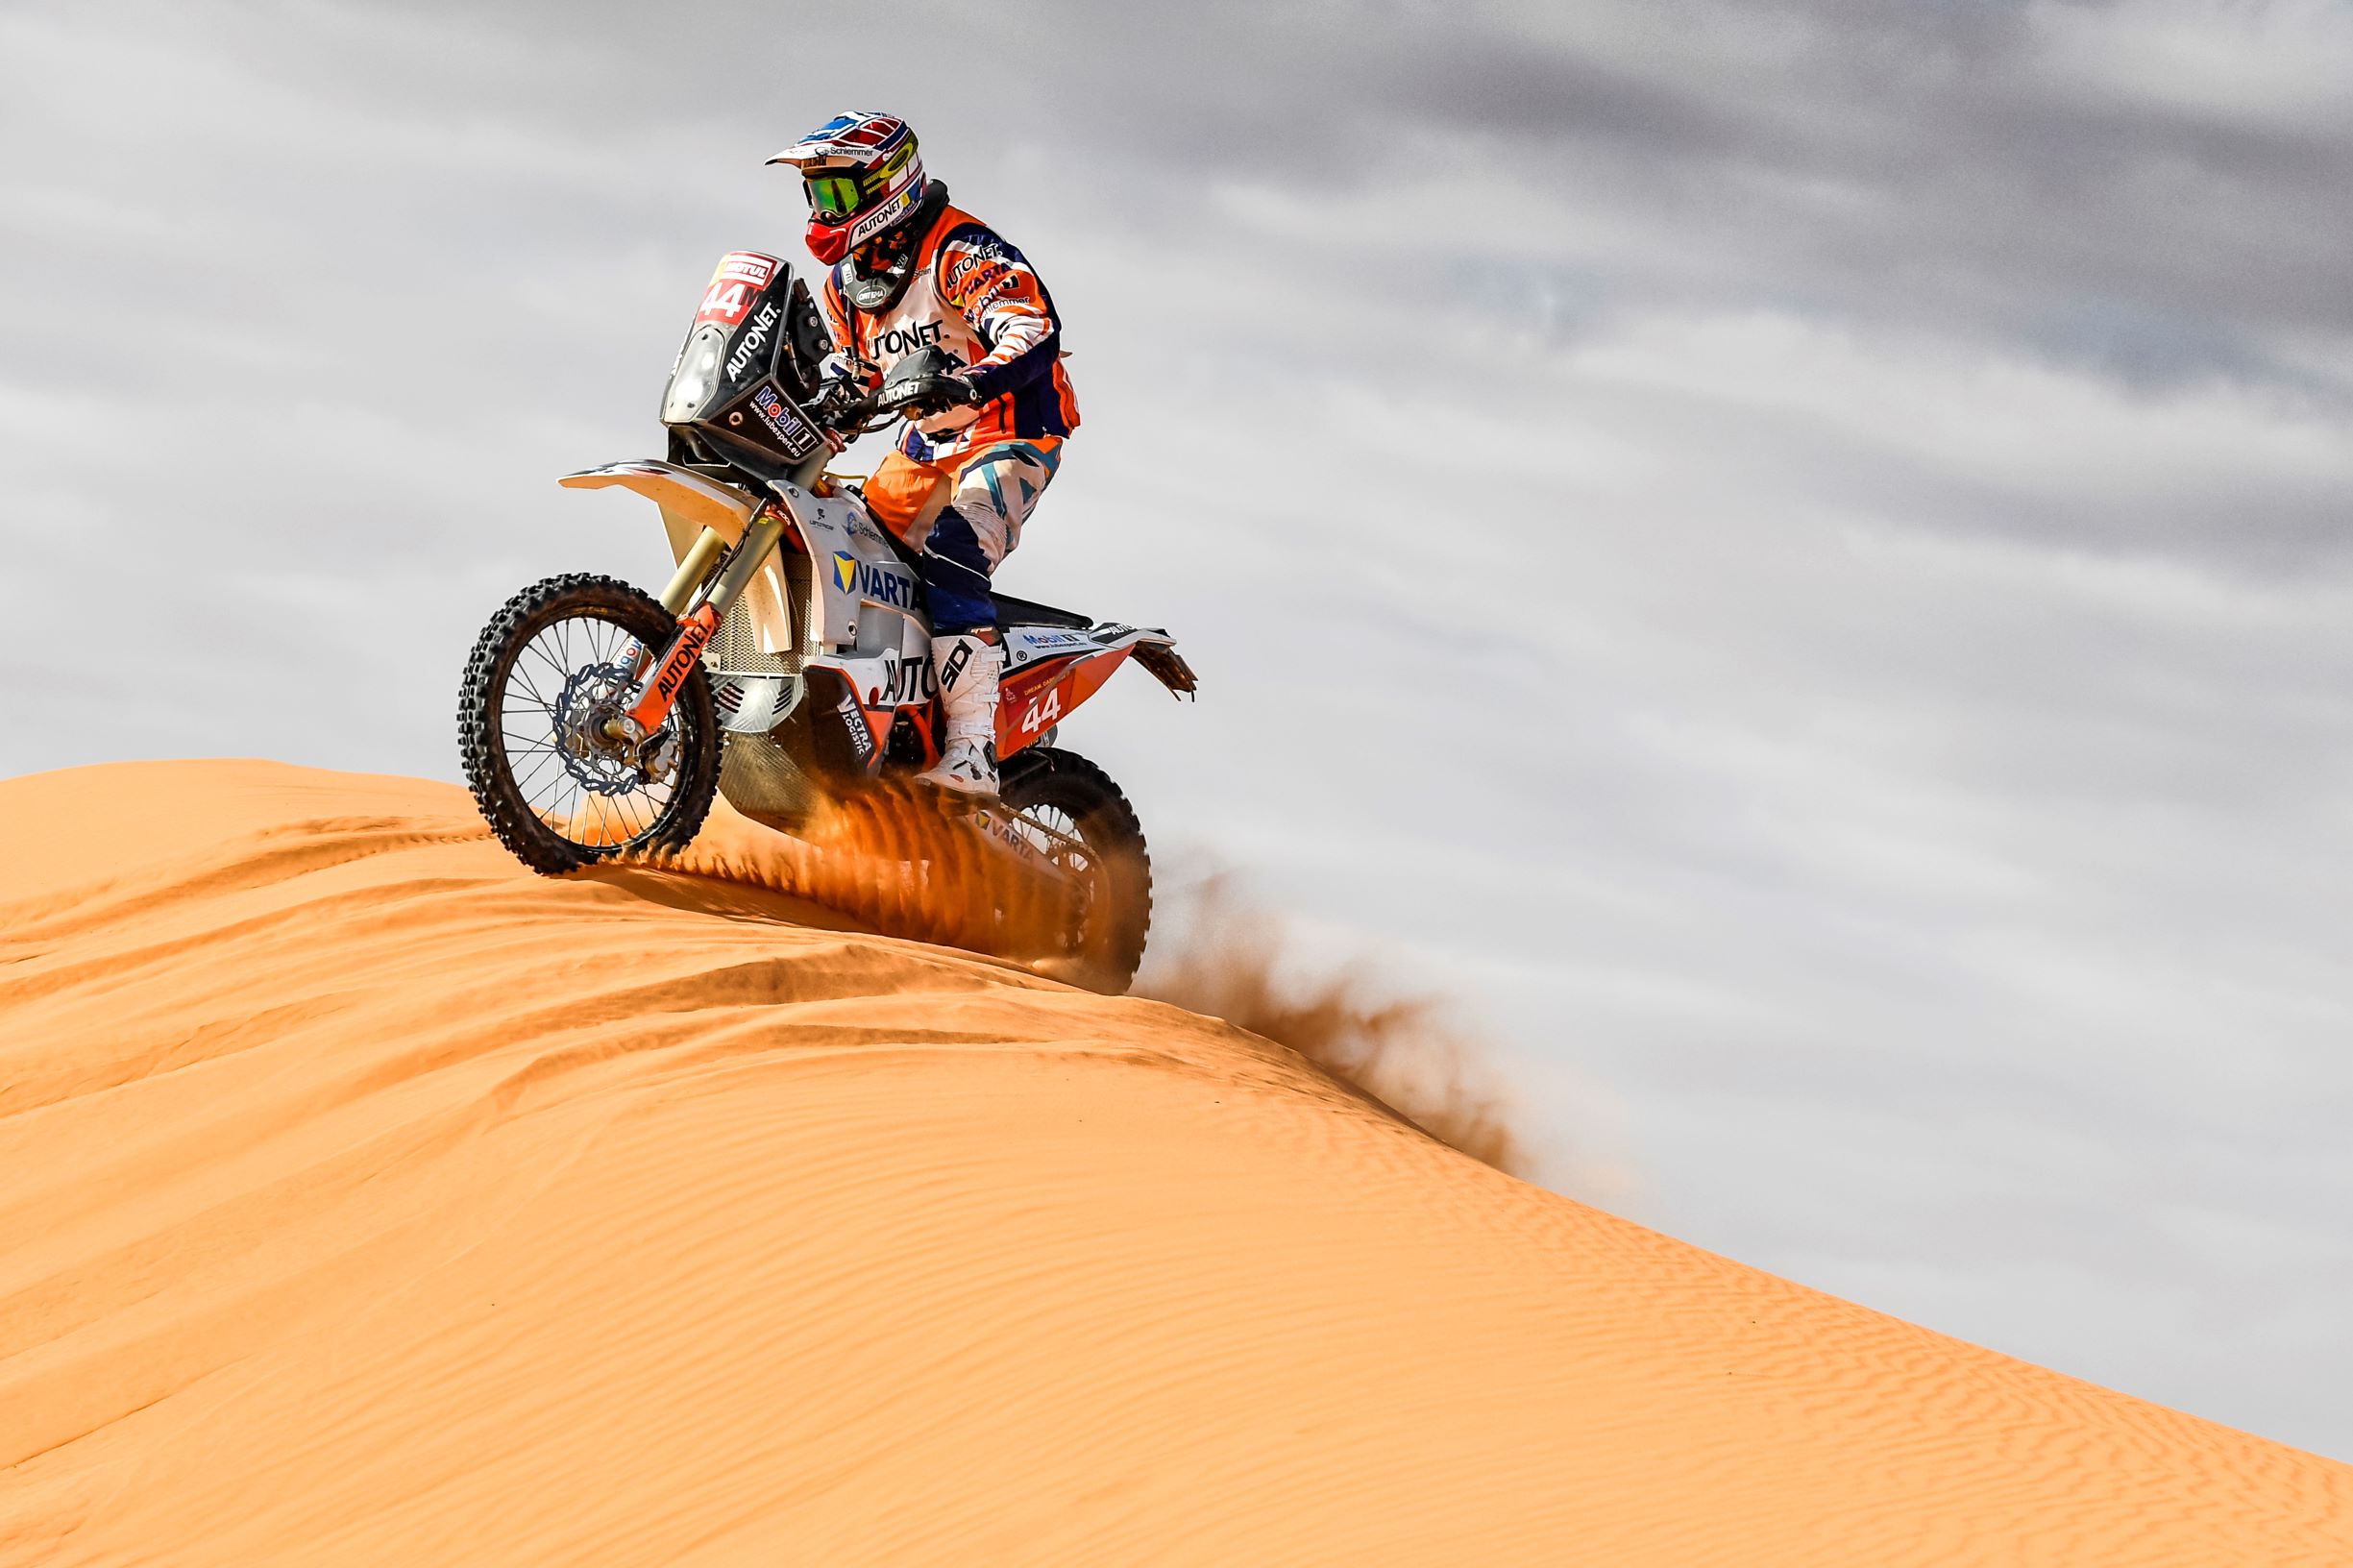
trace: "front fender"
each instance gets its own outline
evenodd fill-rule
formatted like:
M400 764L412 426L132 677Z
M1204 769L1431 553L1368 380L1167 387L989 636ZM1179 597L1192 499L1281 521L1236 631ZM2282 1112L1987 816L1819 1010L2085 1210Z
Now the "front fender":
M649 458L609 464L562 477L560 485L576 489L625 488L655 502L667 516L674 514L697 531L708 527L731 543L740 539L759 502L753 495L681 466Z

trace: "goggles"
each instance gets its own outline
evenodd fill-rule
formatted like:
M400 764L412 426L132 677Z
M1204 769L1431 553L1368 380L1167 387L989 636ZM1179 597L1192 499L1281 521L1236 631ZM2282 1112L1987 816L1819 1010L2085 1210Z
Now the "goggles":
M812 214L824 223L837 223L855 215L868 205L869 199L863 184L854 173L821 172L809 174L805 179L805 188Z

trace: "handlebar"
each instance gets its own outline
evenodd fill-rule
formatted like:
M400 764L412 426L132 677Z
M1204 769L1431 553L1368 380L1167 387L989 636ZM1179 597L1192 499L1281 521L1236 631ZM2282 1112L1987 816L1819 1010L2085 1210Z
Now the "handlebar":
M856 383L844 378L824 382L808 404L810 413L825 428L842 437L852 438L878 430L899 418L906 404L914 401L919 385L913 380L897 381L870 392L854 390Z
M853 437L878 429L899 416L919 417L910 405L919 402L921 390L942 375L964 369L960 361L938 345L927 345L899 359L875 391L857 391L856 383L843 378L822 385L812 403L812 412L841 434ZM838 411L825 409L824 404L841 393L852 394L842 402Z

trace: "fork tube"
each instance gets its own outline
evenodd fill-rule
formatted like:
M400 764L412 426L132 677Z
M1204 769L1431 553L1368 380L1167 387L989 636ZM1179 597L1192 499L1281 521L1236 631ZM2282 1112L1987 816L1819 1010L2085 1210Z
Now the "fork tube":
M688 675L756 571L780 541L784 526L782 515L765 504L752 517L703 602L690 614L681 617L679 626L651 667L641 671L630 704L609 723L626 733L627 725L635 725L634 739L650 733L664 723ZM699 551L710 534L707 529L695 548Z
M750 522L735 549L727 555L725 564L704 602L723 620L749 584L753 575L775 549L784 531L784 518L772 506L763 506Z
M714 529L705 527L680 562L675 574L658 599L665 609L674 616L680 613L726 549L726 538Z

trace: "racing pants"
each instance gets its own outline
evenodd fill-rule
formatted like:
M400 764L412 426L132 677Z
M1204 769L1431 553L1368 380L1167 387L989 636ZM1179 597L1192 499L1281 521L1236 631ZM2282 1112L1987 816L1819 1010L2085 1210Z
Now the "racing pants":
M935 465L892 451L862 489L871 517L912 546L921 539L919 569L935 634L945 635L993 627L996 616L989 582L995 568L1017 544L1023 522L1059 467L1063 437L1042 436L990 442Z

